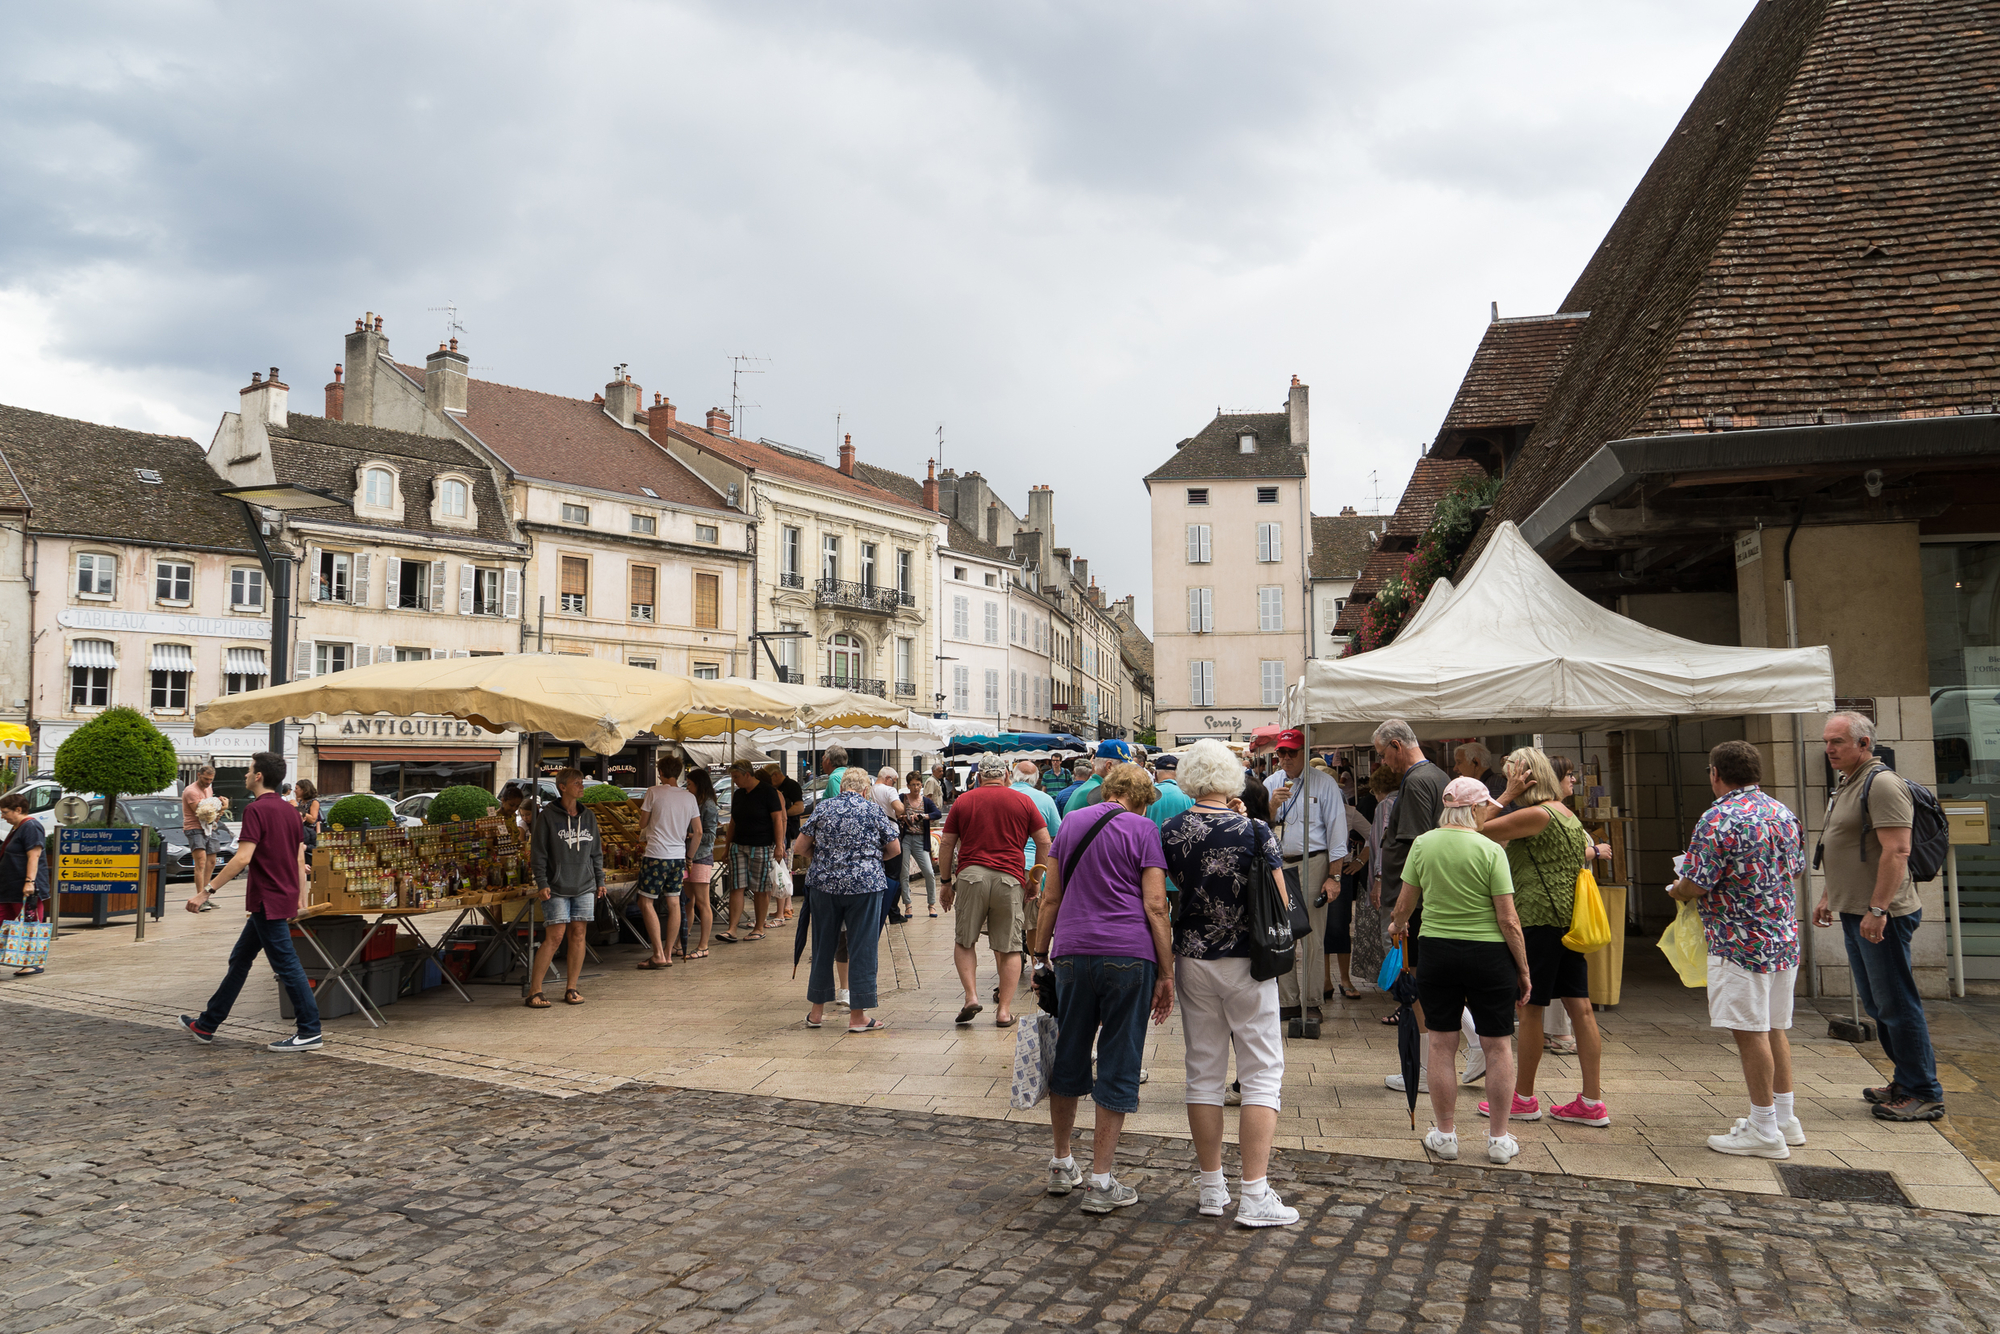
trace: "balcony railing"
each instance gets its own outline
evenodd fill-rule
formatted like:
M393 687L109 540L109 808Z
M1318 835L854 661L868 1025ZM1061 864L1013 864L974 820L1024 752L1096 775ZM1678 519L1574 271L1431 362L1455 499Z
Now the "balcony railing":
M831 687L887 698L887 684L884 680L822 675L819 682L822 687Z
M815 591L815 605L894 615L903 607L915 605L914 598L890 587L826 578L817 580Z
M894 692L898 698L914 698L917 694L915 683L900 681L895 683Z
M794 571L781 571L778 577L780 587L803 589L806 584L803 575Z
M805 684L807 680L800 669L780 666L775 669L777 674L775 679L781 684Z

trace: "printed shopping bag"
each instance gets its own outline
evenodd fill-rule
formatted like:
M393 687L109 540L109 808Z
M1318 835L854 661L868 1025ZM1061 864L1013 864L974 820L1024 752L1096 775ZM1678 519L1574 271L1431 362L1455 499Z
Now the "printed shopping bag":
M1404 970L1404 951L1400 944L1390 948L1378 973L1377 983L1378 989L1384 993L1389 993L1393 990L1396 980Z
M1568 931L1561 942L1574 953L1589 955L1606 947L1612 937L1601 892L1589 867L1585 866L1578 874L1575 886L1572 918Z
M17 969L43 966L47 958L53 933L53 925L48 921L28 922L19 919L6 922L0 930L0 968Z
M1705 933L1697 911L1691 902L1680 902L1676 918L1669 925L1658 943L1659 947L1673 965L1684 985L1691 988L1706 987L1707 978Z
M1010 1099L1010 1106L1019 1110L1032 1110L1047 1094L1055 1059L1055 1050L1059 1027L1054 1016L1043 1013L1021 1017L1017 1027L1016 1049Z

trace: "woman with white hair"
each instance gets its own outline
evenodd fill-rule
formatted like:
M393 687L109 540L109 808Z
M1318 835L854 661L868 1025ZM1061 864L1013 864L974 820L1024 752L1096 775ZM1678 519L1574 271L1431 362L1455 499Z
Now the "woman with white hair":
M1402 888L1391 921L1391 940L1402 942L1412 916L1422 907L1417 973L1418 997L1429 1035L1430 1065L1450 1070L1460 1039L1460 1013L1469 1011L1486 1058L1486 1079L1492 1102L1487 1150L1490 1162L1503 1165L1519 1154L1519 1144L1506 1128L1516 1079L1512 1040L1516 1009L1526 1005L1532 983L1505 853L1480 833L1481 815L1494 801L1479 778L1459 776L1444 787L1438 827L1415 838L1401 874ZM1456 1082L1440 1078L1429 1085L1436 1124L1423 1138L1424 1148L1450 1162L1459 1152L1455 1126Z
M896 825L867 795L875 780L865 769L850 767L843 772L837 796L817 803L793 847L796 854L808 859L807 885L812 947L806 1027L821 1028L825 1005L837 1001L834 965L843 946L849 961L849 1032L872 1032L887 1026L880 1020L867 1017L877 1000L877 947L887 886L883 873L883 861L901 855Z
M1299 1211L1284 1204L1268 1184L1268 1162L1279 1111L1284 1059L1276 977L1257 981L1251 974L1250 902L1268 877L1282 903L1286 897L1279 843L1266 824L1248 818L1239 797L1246 783L1243 767L1221 742L1204 738L1182 754L1178 782L1195 805L1165 821L1162 831L1168 874L1181 890L1173 928L1176 982L1183 1008L1187 1113L1198 1162L1199 1213L1220 1217L1230 1202L1221 1162L1230 1052L1234 1048L1241 1092L1239 1131L1242 1197L1236 1222L1252 1228L1296 1223Z

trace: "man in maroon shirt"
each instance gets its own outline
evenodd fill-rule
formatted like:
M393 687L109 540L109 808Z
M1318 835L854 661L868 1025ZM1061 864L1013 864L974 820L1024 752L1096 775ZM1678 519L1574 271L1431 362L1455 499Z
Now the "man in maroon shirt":
M976 1001L976 948L981 931L985 932L999 972L996 1027L1009 1027L1015 1022L1011 1005L1019 984L1025 900L1022 871L1024 846L1032 839L1038 864L1047 860L1051 840L1041 811L1026 794L1007 786L1008 764L1001 756L988 752L978 756L978 787L957 798L947 815L937 857L942 906L955 912L954 958L966 999L955 1023L966 1025L984 1008Z
M320 1017L311 989L291 941L290 919L298 912L302 883L303 824L298 810L278 794L287 769L282 756L260 751L252 759L247 782L252 799L244 811L237 852L204 889L200 889L187 901L187 911L199 912L212 894L238 875L245 876L247 921L230 956L226 976L199 1018L181 1014L180 1023L200 1042L209 1044L239 995L257 954L263 953L291 998L298 1028L293 1037L269 1044L268 1050L284 1052L309 1050L321 1047Z

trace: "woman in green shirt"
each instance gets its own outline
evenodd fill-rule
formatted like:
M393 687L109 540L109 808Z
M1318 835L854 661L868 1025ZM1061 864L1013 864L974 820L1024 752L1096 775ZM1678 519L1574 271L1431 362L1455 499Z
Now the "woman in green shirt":
M1403 870L1401 891L1391 919L1390 938L1400 944L1407 936L1409 920L1422 904L1422 945L1417 966L1417 990L1426 1027L1430 1030L1430 1065L1447 1071L1453 1068L1463 1012L1470 1011L1487 1063L1487 1086L1496 1102L1488 1137L1488 1160L1503 1165L1519 1154L1519 1145L1505 1127L1514 1087L1513 1035L1516 1009L1526 1004L1531 981L1505 853L1479 832L1480 816L1494 802L1482 780L1460 776L1444 787L1439 827L1415 838ZM1459 1151L1455 1129L1456 1080L1440 1079L1430 1086L1436 1125L1424 1136L1424 1147L1445 1160L1456 1160Z
M1502 766L1508 784L1500 800L1509 813L1491 816L1481 826L1485 835L1505 848L1533 984L1521 1022L1517 1088L1509 1113L1514 1120L1538 1120L1544 1112L1534 1088L1543 1048L1544 1009L1553 1001L1562 1005L1572 1019L1583 1088L1575 1102L1549 1107L1551 1118L1601 1128L1611 1121L1601 1094L1601 1041L1589 995L1587 959L1562 943L1571 923L1576 881L1593 849L1582 823L1561 800L1561 789L1549 757L1532 746L1511 752Z

